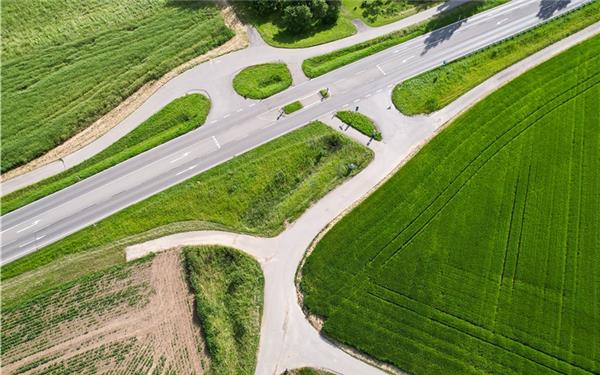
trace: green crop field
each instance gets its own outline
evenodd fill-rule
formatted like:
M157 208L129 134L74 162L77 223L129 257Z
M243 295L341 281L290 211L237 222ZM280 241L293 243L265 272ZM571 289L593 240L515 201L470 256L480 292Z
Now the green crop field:
M264 99L284 90L292 85L292 77L285 63L267 63L251 66L243 69L233 78L233 87L236 92L245 98L258 99Z
M213 374L254 374L258 351L263 302L264 282L260 265L252 258L235 249L219 246L185 247L184 253L189 282L195 294L197 315L202 323L207 349L211 358L211 368Z
M113 166L121 162L179 136L204 124L206 118L210 109L210 100L202 94L191 94L174 100L154 115L123 137L100 153L82 163L59 174L9 194L0 197L0 213L5 214L44 197Z
M301 284L308 310L324 318L324 334L410 373L569 374L600 373L600 185L600 36L596 36L530 71L497 91L453 122L392 177L326 234L305 262Z
M108 112L146 83L157 79L175 67L229 40L234 34L225 25L217 8L211 3L196 1L181 2L162 0L89 1L67 0L26 0L22 1L3 1L1 5L2 25L2 109L2 151L1 172L6 171L28 162L63 142Z
M93 225L25 257L2 267L2 304L15 301L78 276L124 260L124 246L182 231L209 229L218 229L268 235L279 233L287 222L291 222L315 201L339 184L363 169L372 160L372 151L321 123L315 122L261 146L125 209Z
M571 13L558 18L529 31L492 46L486 49L419 75L403 82L395 87L393 91L393 102L396 108L406 115L414 115L433 112L442 108L452 102L471 89L497 73L532 54L584 28L600 21L600 1L595 1Z

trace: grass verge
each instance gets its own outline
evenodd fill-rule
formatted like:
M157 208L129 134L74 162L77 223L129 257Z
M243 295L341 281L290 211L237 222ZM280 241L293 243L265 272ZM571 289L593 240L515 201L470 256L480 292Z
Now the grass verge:
M89 272L124 260L123 248L128 245L178 232L207 229L218 229L266 235L273 235L281 231L287 222L293 221L310 205L336 186L364 168L373 157L371 151L321 123L315 122L270 142L121 211L60 241L2 267L2 303L20 299ZM353 163L357 168L350 167Z
M391 47L450 24L475 14L479 13L506 2L508 0L490 0L483 2L475 1L466 3L450 10L441 13L426 21L370 40L324 54L309 58L303 61L302 68L306 76L312 78L316 77Z
M380 141L382 140L382 135L373 120L366 116L358 112L352 111L338 111L335 116L341 120L341 121L357 130L363 134L369 137L373 137L375 140Z
M342 0L342 11L345 16L351 19L359 19L369 26L375 27L385 25L397 21L415 14L419 12L442 3L442 1L419 1L405 0L393 1L371 0Z
M600 299L594 298L600 278L599 236L600 232L600 85L600 36L596 36L544 63L506 85L456 119L375 192L340 221L322 239L305 262L301 284L308 310L325 318L323 332L329 336L410 373L598 373L600 358Z
M179 65L224 43L235 34L225 26L217 7L212 3L151 0L143 1L119 0L83 2L76 0L58 0L50 4L43 0L2 2L2 131L1 138L3 155L1 165L2 172L26 163L62 143L114 108L148 82L155 80Z
M186 133L203 124L209 112L211 103L208 98L200 94L192 94L176 99L133 130L103 151L82 163L59 174L4 196L0 198L1 205L0 212L5 214L51 194L102 171L141 153Z
M284 106L283 109L284 113L286 114L290 114L303 108L303 106L301 102L299 101L295 101Z
M248 67L240 71L233 79L233 88L238 94L246 98L257 99L264 99L284 90L292 85L292 77L285 63L267 63Z
M600 20L600 2L596 1L571 13L550 21L534 29L478 52L405 81L395 87L392 96L393 102L397 109L407 115L414 115L434 112L444 107L471 89L502 70L536 52Z
M202 325L207 348L211 359L210 371L215 374L254 374L256 364L260 333L260 327L263 305L264 281L260 265L252 258L235 249L218 246L201 246L184 248L184 255L189 282L195 294L196 312Z

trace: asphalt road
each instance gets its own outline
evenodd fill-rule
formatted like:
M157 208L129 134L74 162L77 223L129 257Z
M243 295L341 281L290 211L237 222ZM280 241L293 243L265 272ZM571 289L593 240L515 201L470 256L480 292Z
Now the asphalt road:
M344 107L353 108L360 105L360 101L390 89L394 84L517 33L578 6L588 0L573 0L560 9L544 12L545 8L554 7L555 1L514 0L508 4L392 48L315 79L304 82L266 100L251 104L213 120L196 130L160 146L63 190L1 217L2 233L2 246L0 255L4 264L45 246L98 221L130 205L308 123L312 120ZM313 104L289 116L278 119L279 107L301 98L316 99ZM331 97L323 101L316 100L317 91L325 87L330 89Z

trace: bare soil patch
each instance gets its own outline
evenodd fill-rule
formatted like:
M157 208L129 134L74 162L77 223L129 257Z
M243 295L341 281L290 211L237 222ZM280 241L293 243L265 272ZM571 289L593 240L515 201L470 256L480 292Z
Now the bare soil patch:
M34 304L8 310L2 318L3 327L2 374L28 373L33 374L59 372L82 373L94 369L93 373L150 373L154 371L161 373L172 371L176 373L204 373L209 364L199 323L194 312L193 295L188 288L179 251L168 251L129 266L108 272L104 275L80 281L68 287L36 299Z

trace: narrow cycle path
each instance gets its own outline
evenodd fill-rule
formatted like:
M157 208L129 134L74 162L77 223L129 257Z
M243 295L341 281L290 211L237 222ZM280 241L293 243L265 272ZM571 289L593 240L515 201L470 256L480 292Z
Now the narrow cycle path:
M315 238L337 218L366 196L444 127L450 120L499 87L529 69L580 42L600 33L600 22L543 50L499 73L467 93L445 108L428 116L406 117L387 107L391 104L388 90L360 101L361 111L376 120L383 134L384 142L372 142L372 148L375 153L374 161L356 176L331 192L305 212L300 218L279 235L273 238L263 238L246 235L216 231L206 231L179 233L128 247L126 254L128 261L150 253L187 245L218 244L237 248L255 257L261 264L265 278L265 301L256 374L278 374L287 369L307 366L323 368L342 374L379 374L384 372L352 356L322 336L307 320L298 301L298 293L295 283L296 273L305 253ZM352 134L361 141L367 143L367 138ZM321 118L325 123L329 118Z
M226 161L238 155L300 127L319 117L329 115L341 108L358 106L361 101L386 93L382 100L389 100L387 92L396 83L534 26L544 21L537 16L541 4L539 0L515 0L502 6L470 18L457 29L453 25L444 31L441 42L436 39L439 32L428 34L361 60L317 78L302 83L260 102L247 102L246 106L224 115L193 131L141 154L49 196L2 216L2 242L1 255L3 264L37 250L128 206ZM177 93L198 90L205 77L225 80L222 85L211 86L209 90L231 89L230 83L231 75L218 75L219 68L206 63L184 73L168 83L159 91L166 95L155 95L141 107L151 111L161 107L160 101L171 95L176 98ZM314 94L324 87L330 88L331 97L278 120L275 113L285 104ZM240 64L232 53L221 59L222 63ZM563 13L590 0L573 0ZM448 30L452 32L451 36L446 35Z

